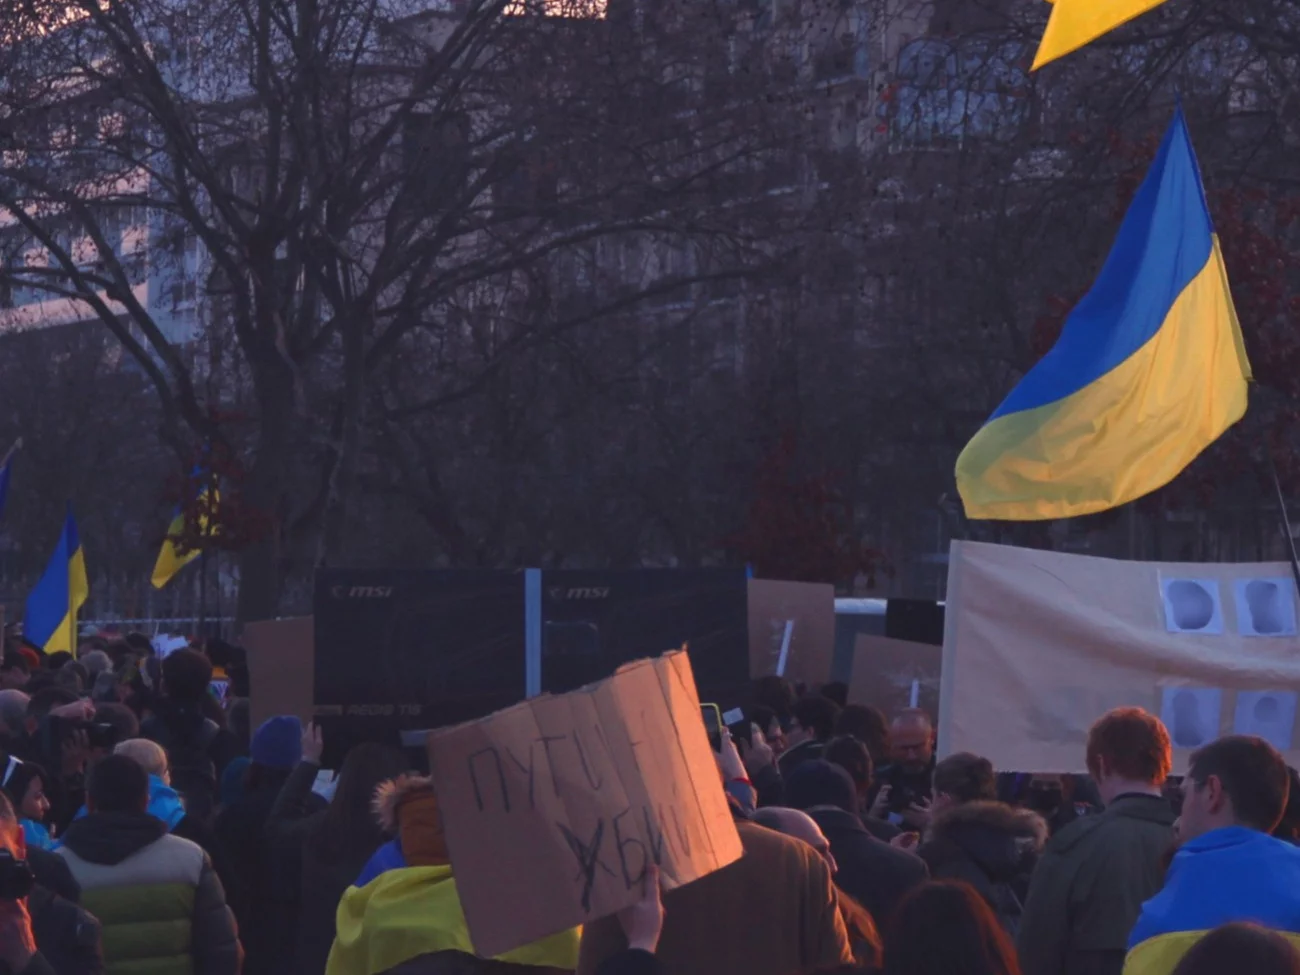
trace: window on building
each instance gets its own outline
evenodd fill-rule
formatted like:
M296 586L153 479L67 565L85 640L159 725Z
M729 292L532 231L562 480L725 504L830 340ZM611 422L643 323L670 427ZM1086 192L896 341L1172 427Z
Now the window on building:
M842 13L834 29L830 31L822 49L817 53L814 63L814 76L817 81L825 81L870 77L870 63L871 20L867 10L855 7Z
M959 145L971 138L1001 140L1011 138L1024 123L1027 107L1023 47L1013 44L989 44L973 38L954 45L942 40L926 38L905 45L898 58L897 82L886 109L889 118L891 141L899 147L941 148Z
M197 235L190 233L184 233L173 248L174 271L169 294L172 310L176 311L191 307L197 302L200 282L203 271L203 251Z

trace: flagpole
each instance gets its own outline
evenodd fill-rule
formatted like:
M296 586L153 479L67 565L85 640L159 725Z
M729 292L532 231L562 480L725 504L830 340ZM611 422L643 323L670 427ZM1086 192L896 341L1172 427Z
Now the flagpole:
M13 458L23 448L23 438L19 436L0 462L0 469L10 463Z
M1282 526L1286 539L1290 563L1298 594L1300 591L1300 560L1282 487L1271 449L1266 446L1265 450L1272 482L1275 490Z
M70 633L69 634L70 652L74 660L78 655L79 644L77 626L77 613L71 575L71 570L73 551L66 551L66 559L65 572L67 576L67 585ZM68 538L68 527L74 516L72 511L71 504L69 504L63 531L64 539Z

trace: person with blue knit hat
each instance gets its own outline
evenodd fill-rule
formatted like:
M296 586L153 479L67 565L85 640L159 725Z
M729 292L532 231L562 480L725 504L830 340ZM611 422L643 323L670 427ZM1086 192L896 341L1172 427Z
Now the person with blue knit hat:
M277 716L269 719L260 726L253 737L250 750L251 762L271 770L280 771L292 770L300 762L302 754L301 738L303 729L300 719L295 716Z
M270 843L267 828L273 806L290 773L301 762L303 725L297 716L283 715L270 718L253 733L250 750L250 762L243 778L243 793L221 811L216 820L217 841L227 854L230 883L229 900L237 918L246 954L244 975L277 975L290 969L293 938L285 935L296 930L302 868L300 850ZM323 800L313 796L313 801L324 807Z

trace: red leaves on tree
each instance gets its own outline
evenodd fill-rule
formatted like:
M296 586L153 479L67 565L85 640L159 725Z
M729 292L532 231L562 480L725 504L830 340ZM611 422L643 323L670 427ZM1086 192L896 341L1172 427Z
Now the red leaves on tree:
M752 566L757 576L774 579L850 585L859 574L871 580L884 563L883 554L862 542L854 526L852 506L837 486L838 478L833 474L799 476L795 469L796 444L794 434L787 431L763 461L757 475L754 495L743 530L722 542L729 552Z
M167 536L175 543L181 554L207 550L241 551L266 536L273 528L273 516L246 501L244 490L247 471L237 452L226 443L217 441L196 452L184 473L169 478L164 497L178 508L185 519L181 531ZM219 421L234 418L229 416L213 416Z

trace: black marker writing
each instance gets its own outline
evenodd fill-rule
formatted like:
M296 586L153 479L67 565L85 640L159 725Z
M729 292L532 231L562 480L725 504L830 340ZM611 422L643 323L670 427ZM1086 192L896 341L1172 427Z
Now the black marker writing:
M691 845L689 831L684 828L675 808L670 807L669 810L678 840L678 847L686 858L691 856ZM659 811L661 823L664 819L663 810L661 806Z
M600 790L603 784L603 777L596 777L593 772L580 736L575 729L574 735L574 739L582 767L589 786L594 791Z
M510 805L507 782L498 752L495 747L489 746L468 756L467 762L469 774L473 785L476 801L479 811L483 811L485 807L475 765L476 760L484 756L490 756L494 763L500 787L503 806L506 812L510 812Z
M589 912L591 907L591 894L595 879L597 867L603 870L610 876L614 876L613 872L599 860L599 851L605 827L604 820L599 820L596 826L590 844L586 844L563 823L556 824L564 836L579 865L579 869L575 877L583 882L581 902L584 911Z
M506 754L521 772L526 773L528 777L528 798L530 810L535 810L534 786L535 774L535 767L534 750L530 742L528 753L528 761L527 766L506 746Z
M551 770L551 774L555 795L558 799L561 795L560 784L560 780L556 774L555 765L552 759L550 746L552 742L557 742L564 741L567 736L562 735L560 736L542 736L537 739L543 746L545 751L548 765Z
M652 860L658 866L663 866L663 856L665 844L665 835L655 822L651 814L650 807L643 807L643 813L646 830L646 835Z
M620 821L633 810L629 807L613 817L612 821L617 850L625 883L629 889L643 880L649 865L646 844L639 839L623 837ZM630 847L635 847L638 860L635 872L630 868L628 856Z

